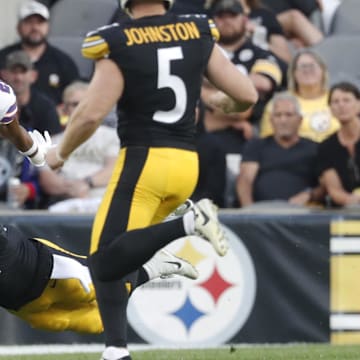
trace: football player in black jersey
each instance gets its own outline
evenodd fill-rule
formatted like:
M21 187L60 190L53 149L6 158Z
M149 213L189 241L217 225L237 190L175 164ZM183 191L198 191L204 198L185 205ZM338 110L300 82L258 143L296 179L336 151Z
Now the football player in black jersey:
M131 359L127 349L126 326L126 310L128 299L123 277L136 269L149 259L156 251L171 241L186 235L197 234L210 242L219 255L224 256L228 248L226 236L218 220L217 210L209 199L202 199L182 217L168 222L160 223L165 217L192 194L198 179L198 157L195 146L195 108L199 97L202 78L204 74L215 86L226 94L220 103L226 105L226 111L245 111L257 101L257 93L251 81L232 64L215 43L218 33L214 23L204 15L188 15L180 16L167 11L173 0L120 0L120 6L128 11L130 17L119 23L103 27L88 34L83 43L82 51L84 56L95 60L95 70L85 97L73 113L60 144L47 153L47 162L53 168L59 168L76 147L88 139L116 103L122 114L118 121L118 131L122 147L110 181L94 221L90 250L90 266L104 327L106 348L102 359Z
M0 224L0 306L27 322L34 328L52 331L72 331L84 333L102 333L103 328L87 263L86 257L68 251L47 240L40 238L28 238L14 225L4 226ZM188 262L171 254L165 250L160 250L154 257L136 272L136 276L124 281L130 293L141 284L158 277L165 277L176 274L195 279L198 275L197 270Z

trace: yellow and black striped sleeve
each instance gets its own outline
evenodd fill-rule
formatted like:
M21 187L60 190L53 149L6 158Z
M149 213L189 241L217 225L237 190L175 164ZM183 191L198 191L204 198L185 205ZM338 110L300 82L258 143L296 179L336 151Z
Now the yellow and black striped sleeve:
M217 42L219 41L220 37L220 33L216 25L212 19L208 19L208 21L210 32L214 41Z
M282 73L279 65L276 63L270 60L266 59L257 59L251 68L250 72L253 73L257 73L262 74L272 79L276 85L280 85L282 81Z
M98 33L93 33L85 37L83 42L81 51L83 56L86 58L90 59L95 60L103 58L108 57L108 56L110 52L110 48L108 42Z

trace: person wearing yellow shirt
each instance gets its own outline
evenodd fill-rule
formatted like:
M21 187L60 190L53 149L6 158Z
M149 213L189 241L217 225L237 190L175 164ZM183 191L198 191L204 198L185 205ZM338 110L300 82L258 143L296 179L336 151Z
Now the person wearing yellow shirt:
M288 73L288 90L295 95L299 102L303 118L302 124L299 130L300 136L310 139L319 143L339 129L339 121L331 114L328 103L328 74L326 65L322 59L314 52L308 49L304 49L296 54L289 66ZM260 136L265 137L273 134L273 132L270 121L272 102L270 101L265 108L263 116L260 125Z

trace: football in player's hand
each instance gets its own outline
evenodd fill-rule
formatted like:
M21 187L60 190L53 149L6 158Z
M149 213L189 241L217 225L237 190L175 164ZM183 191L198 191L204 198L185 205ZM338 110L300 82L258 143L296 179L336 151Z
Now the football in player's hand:
M17 112L17 108L16 97L13 90L9 85L5 83L0 81L0 123L3 124L7 124L11 122L14 118Z

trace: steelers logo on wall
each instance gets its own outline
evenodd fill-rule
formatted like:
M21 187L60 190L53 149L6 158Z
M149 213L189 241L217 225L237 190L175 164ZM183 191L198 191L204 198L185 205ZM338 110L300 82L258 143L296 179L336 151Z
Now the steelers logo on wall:
M256 275L254 266L249 253L239 237L227 227L225 227L230 243L230 250L225 257L217 256L211 245L207 242L195 236L189 236L178 240L170 244L167 249L176 255L189 261L196 266L200 274L198 280L192 280L178 276L149 282L136 290L131 298L128 310L128 319L133 329L147 342L158 345L199 346L212 346L224 343L232 338L242 327L250 315L254 304L256 292Z

